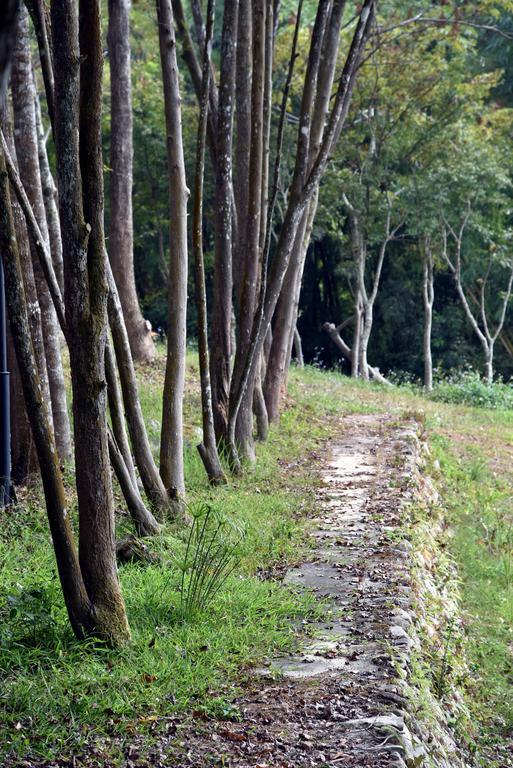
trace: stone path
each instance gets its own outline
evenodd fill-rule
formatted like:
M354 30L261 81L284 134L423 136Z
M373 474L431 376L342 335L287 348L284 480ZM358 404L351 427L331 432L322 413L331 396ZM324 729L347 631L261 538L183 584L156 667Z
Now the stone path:
M242 722L226 723L210 722L184 734L188 748L176 764L199 767L220 765L242 768L299 768L306 765L319 768L413 766L423 763L423 749L415 742L403 719L404 704L398 682L398 669L407 664L411 641L407 632L411 621L407 563L409 544L400 540L401 507L410 496L411 475L416 456L417 433L411 425L398 425L383 416L357 415L347 418L345 434L332 448L319 497L319 514L313 534L318 542L309 561L285 574L285 583L313 590L326 606L326 618L315 627L315 639L296 656L273 659L266 668L260 669L237 704L243 715Z

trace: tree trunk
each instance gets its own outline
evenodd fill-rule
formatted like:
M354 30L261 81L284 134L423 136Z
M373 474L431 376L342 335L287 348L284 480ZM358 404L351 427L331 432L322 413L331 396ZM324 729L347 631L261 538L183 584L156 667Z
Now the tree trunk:
M285 393L287 377L297 319L300 294L304 266L312 229L313 221L317 207L317 194L304 216L297 233L294 248L295 256L292 258L284 280L274 315L273 328L273 339L267 366L264 388L265 399L269 418L272 422L278 421L281 401Z
M109 445L109 456L130 514L135 526L137 535L142 537L156 534L159 530L158 523L146 507L139 493L137 486L133 481L123 456L112 434L109 429L108 437Z
M242 375L241 367L249 349L251 333L256 306L257 289L261 264L260 237L263 169L263 120L265 75L266 11L265 0L253 0L252 9L252 53L251 125L250 156L248 186L248 203L243 254L239 262L242 278L240 289L240 302L237 329L237 353L234 365L233 378L238 388ZM255 381L254 375L248 382L239 410L236 426L236 444L240 455L253 462L255 458L253 439L253 393Z
M324 323L323 329L330 337L345 358L346 358L351 364L354 356L353 350L346 344L340 335L339 331L335 325L331 323ZM380 372L379 369L368 365L368 370L371 378L381 384L392 385Z
M294 332L294 352L297 366L300 368L304 368L304 360L302 348L302 344L301 337L298 330L296 325Z
M368 345L373 323L373 306L371 302L364 301L363 308L363 325L360 342L360 359L359 363L360 375L365 381L368 381L370 376L367 356L368 350Z
M23 279L23 288L26 299L30 332L35 358L39 373L41 389L46 402L50 403L50 395L41 322L41 315L34 276L30 247L27 230L23 214L17 201L11 200L12 215ZM7 143L12 143L12 137L7 129ZM53 430L53 421L51 424ZM11 145L11 153L13 148Z
M26 482L30 475L38 471L38 462L36 449L29 420L27 414L24 399L22 381L17 362L12 337L9 329L8 334L8 363L10 391L11 435L11 474L12 482L18 485Z
M139 362L145 362L154 358L155 350L149 329L141 313L135 284L133 246L132 188L133 180L133 142L129 16L131 0L109 0L109 25L107 38L110 68L111 110L110 148L110 219L108 252L124 315L133 359Z
M28 21L28 13L25 7L21 5L18 19L16 44L14 53L12 79L14 126L14 136L20 176L43 238L48 248L50 244L43 197L39 164L39 151L35 105L36 93L30 56ZM71 435L61 354L61 336L56 314L36 249L32 242L32 259L34 275L41 314L41 321L50 394L54 429L57 448L61 461L71 458Z
M111 344L109 340L107 340L105 352L105 366L107 389L109 411L112 425L112 434L130 475L133 484L137 486L137 478L127 434L121 393L116 372L116 365L114 353Z
M215 253L213 283L213 295L210 369L211 373L213 413L216 437L218 441L226 440L228 421L231 353L232 309L232 242L233 231L232 216L233 183L232 178L233 113L234 108L236 43L239 0L225 0L222 32L217 147L215 233Z
M23 287L22 267L19 257L12 216L4 154L0 148L0 246L4 267L7 306L13 342L16 353L26 406L38 454L49 522L61 585L71 625L77 637L81 638L94 628L93 608L84 584L72 535L68 505L59 465L48 406L41 385L40 376L31 341L26 298Z
M433 388L433 372L431 343L434 294L433 265L433 259L429 244L424 241L423 276L422 288L424 312L423 348L424 366L424 388L427 392L431 392Z
M210 51L213 34L215 6L215 0L208 0L207 11L207 23L205 32L202 79L202 92L200 102L200 112L198 124L192 237L193 245L196 305L198 317L198 340L202 411L203 441L197 446L211 485L215 485L226 482L225 476L221 466L217 449L213 416L209 361L207 315L207 305L203 249L203 193L208 104L211 70Z
M167 134L167 154L169 179L170 243L170 266L168 286L168 346L163 398L163 410L160 455L160 470L162 479L171 499L181 505L185 492L183 460L183 399L185 375L187 290L187 201L189 193L186 183L181 124L181 102L173 14L170 0L157 0L157 10L159 26L159 38Z
M346 59L322 143L313 166L307 176L307 142L308 126L300 126L294 176L276 249L267 276L267 258L264 267L258 304L254 318L249 347L247 354L238 348L235 357L234 370L238 366L241 373L238 382L233 375L230 396L229 447L232 464L238 469L240 465L237 454L235 428L238 413L248 387L254 379L255 372L289 264L296 234L303 215L316 191L319 183L326 169L329 158L346 118L361 57L370 32L375 8L375 0L364 0L350 47ZM314 30L319 26L318 34L313 36L312 45L319 46L323 25L316 24ZM320 1L317 13L322 15L328 12L328 3ZM237 359L240 355L244 358L243 362ZM305 136L301 128L307 131Z
M356 292L355 303L354 325L353 334L353 338L351 368L351 374L352 378L358 378L360 373L359 365L360 359L360 349L362 329L362 313L363 315L362 298L358 288Z
M52 53L48 31L48 11L44 0L24 0L31 16L36 35L46 98L48 113L52 127L54 122L54 92L55 88L54 79Z
M64 287L62 245L58 208L57 189L50 168L44 131L42 122L40 102L36 93L35 103L36 109L36 120L38 136L39 161L42 189L48 229L51 255L54 269L62 297L64 294Z
M128 429L130 436L135 460L146 495L154 507L165 513L169 511L169 498L156 466L149 441L140 402L137 378L132 358L121 306L116 286L109 263L107 262L107 278L109 285L108 313L114 348L119 374Z
M262 385L263 371L263 355L260 366L258 367L253 396L253 410L256 420L256 436L259 441L263 442L267 440L269 428L269 418Z
M65 299L73 394L75 461L79 517L80 565L87 592L94 607L94 631L115 646L129 641L130 633L118 579L115 551L114 514L108 447L104 358L107 329L107 288L103 220L103 168L101 144L102 55L99 0L80 1L80 30L74 0L53 0L52 9L53 48L55 60L55 133L60 215L64 257Z
M488 385L492 385L494 376L493 360L494 356L494 342L489 340L488 347L485 351L485 365L484 370L485 380Z
M237 220L237 240L233 249L234 283L238 312L240 312L242 287L243 263L245 248L249 198L249 185L252 111L250 95L252 91L252 17L251 0L239 0L236 55L236 87L235 91L236 123L234 155L235 174L233 183Z

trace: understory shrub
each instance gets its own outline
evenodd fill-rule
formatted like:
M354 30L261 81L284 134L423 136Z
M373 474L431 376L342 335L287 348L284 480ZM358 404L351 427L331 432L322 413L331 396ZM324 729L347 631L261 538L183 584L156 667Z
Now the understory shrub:
M485 382L477 371L471 370L453 373L448 377L436 382L430 398L436 401L457 404L462 404L476 407L494 409L513 409L513 388L512 384L499 379L490 385Z

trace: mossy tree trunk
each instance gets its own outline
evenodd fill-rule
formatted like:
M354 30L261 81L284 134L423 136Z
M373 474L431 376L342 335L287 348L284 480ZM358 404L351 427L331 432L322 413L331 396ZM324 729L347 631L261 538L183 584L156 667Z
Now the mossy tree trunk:
M79 3L80 25L74 0L54 0L52 7L53 48L55 60L55 131L60 214L64 259L65 303L72 379L76 477L79 513L80 563L83 579L94 610L94 630L100 636L117 646L129 640L130 634L118 578L115 551L114 514L108 446L106 408L106 388L104 362L107 331L107 286L103 221L103 168L101 144L102 55L99 0Z

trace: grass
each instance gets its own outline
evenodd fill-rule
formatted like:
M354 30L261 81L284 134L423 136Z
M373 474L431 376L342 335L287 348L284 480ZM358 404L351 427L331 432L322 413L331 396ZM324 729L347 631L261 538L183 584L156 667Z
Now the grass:
M210 489L195 447L201 417L194 355L188 358L188 383L184 405L186 418L186 478L190 501L207 502L245 531L236 567L208 609L185 623L180 615L180 563L185 553L187 533L168 526L150 543L159 560L143 567L132 563L121 567L120 576L134 642L117 653L96 643L77 643L70 634L55 571L54 558L39 488L20 491L20 505L0 514L0 764L15 764L19 758L34 760L78 754L93 742L101 745L111 765L123 765L123 749L135 733L147 733L149 741L165 727L166 718L178 712L198 711L229 719L239 716L233 702L247 668L279 650L290 650L297 642L296 626L317 612L311 599L293 593L273 577L301 558L308 545L308 522L315 509L316 464L325 439L342 429L345 414L383 412L399 420L406 414L423 414L444 503L444 544L447 557L457 562L471 674L466 683L474 719L482 724L476 748L485 766L505 766L500 750L513 728L511 692L513 661L513 520L510 502L513 446L513 412L498 402L491 408L427 399L416 388L369 385L312 368L291 371L287 404L278 429L272 427L268 443L257 446L257 464L222 488ZM162 358L140 371L142 404L154 449L158 449L163 362ZM446 693L444 676L452 635L432 665L442 693ZM119 534L131 528L117 493ZM75 504L69 472L70 508Z
M290 400L279 430L273 428L268 443L257 446L258 463L225 487L210 489L194 444L200 417L196 365L192 355L189 360L185 410L187 422L186 476L190 499L206 501L246 532L238 547L238 565L207 609L184 623L180 609L181 563L185 553L187 532L168 527L150 541L159 561L147 565L127 564L120 567L120 578L134 641L128 648L116 652L95 642L79 643L72 637L63 605L40 490L37 486L21 491L19 506L0 514L0 763L70 756L109 737L108 759L122 765L124 744L136 731L157 734L163 722L158 719L176 712L193 709L228 718L235 716L231 705L245 668L280 650L290 650L298 642L295 627L318 610L310 597L296 594L271 577L278 565L280 570L301 558L306 546L308 518L314 507L316 478L312 470L319 445L337 425L337 417L352 407L332 394L339 380L328 384L319 373L292 374ZM140 371L144 411L153 443L157 444L162 366L162 360ZM131 528L117 492L118 534ZM72 472L68 473L70 508L73 514Z
M502 740L511 739L513 732L513 698L511 694L513 683L513 512L511 504L511 476L509 467L497 472L500 453L490 456L485 448L472 446L464 456L458 456L447 439L438 439L435 443L435 453L440 464L445 503L452 534L448 545L458 565L463 605L468 617L466 628L468 643L468 655L472 676L468 687L474 704L470 706L482 725L479 747L482 765L499 767L507 764L501 749Z

